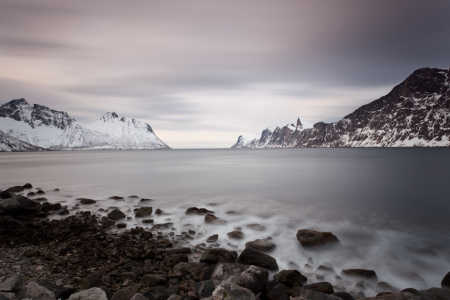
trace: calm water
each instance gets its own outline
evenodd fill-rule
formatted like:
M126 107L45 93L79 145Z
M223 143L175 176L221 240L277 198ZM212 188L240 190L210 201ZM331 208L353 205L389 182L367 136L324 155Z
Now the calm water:
M119 151L83 152L0 153L0 189L28 182L49 192L45 196L52 202L60 201L74 208L76 197L87 197L99 200L97 204L82 209L96 210L115 206L131 213L133 208L139 205L139 200L114 201L106 199L112 195L125 196L136 195L155 200L150 204L167 212L168 216L155 217L155 222L174 221L178 231L187 230L182 225L188 224L200 233L192 244L202 243L209 234L220 233L220 246L242 250L246 241L271 236L278 247L272 254L278 261L281 268L292 268L291 261L303 268L308 257L312 257L316 266L329 262L339 274L341 268L371 268L377 272L379 279L395 284L400 288L411 286L419 288L437 286L450 267L450 149L300 149L238 150L219 150ZM343 246L339 249L319 251L304 251L295 238L296 231L303 228L331 231L337 235ZM222 226L204 226L202 217L184 215L185 208L192 206L207 207L229 223ZM226 233L238 226L242 227L246 237L243 241L227 240ZM255 232L245 228L248 223L258 223L267 227L265 232ZM424 279L425 283L413 278L409 272L415 272ZM241 216L230 216L225 213L230 210L241 212ZM129 226L142 225L139 220L132 219ZM50 192L57 187L61 192Z

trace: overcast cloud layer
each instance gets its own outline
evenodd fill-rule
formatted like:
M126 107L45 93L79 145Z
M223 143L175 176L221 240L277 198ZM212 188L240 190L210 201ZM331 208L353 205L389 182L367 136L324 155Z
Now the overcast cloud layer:
M271 126L295 122L297 115L311 122L338 120L358 107L384 95L416 69L423 67L449 68L450 61L450 1L388 0L365 1L357 0L336 1L266 0L115 1L109 0L85 1L34 1L0 0L0 104L22 96L32 103L37 103L67 112L81 122L91 122L109 111L148 122L163 141L174 148L230 147L240 134L249 134Z

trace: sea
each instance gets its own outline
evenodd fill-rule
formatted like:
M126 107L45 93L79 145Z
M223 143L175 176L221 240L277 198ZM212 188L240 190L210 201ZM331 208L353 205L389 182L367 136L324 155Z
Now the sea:
M192 245L201 245L212 233L220 236L215 246L242 252L247 241L270 238L277 246L270 255L276 258L280 269L297 269L308 276L308 282L329 281L336 286L354 284L340 281L338 276L342 269L358 268L375 270L379 281L384 281L399 289L410 287L421 289L440 286L440 282L450 268L450 148L295 148L291 149L212 149L113 151L77 151L10 153L0 153L0 189L28 183L45 191L49 202L67 205L71 213L88 210L103 217L116 206L132 218L125 220L128 229L135 226L152 227L133 217L133 209L145 205L164 210L164 215L152 215L155 224L173 222L174 233L179 234L190 229L196 232L188 242ZM314 249L303 249L296 238L298 229L308 229L331 232L341 241L339 246ZM188 207L207 208L228 223L221 225L204 224L204 216L184 215ZM318 266L323 265L333 268L337 274L319 274L304 266L308 263L314 271ZM226 233L241 228L245 237L240 241L229 238ZM80 205L77 199L81 197L95 199L97 203L90 205ZM366 285L366 296L376 295L376 286ZM248 223L264 225L264 231L247 228ZM111 200L110 196L122 196L125 200ZM140 202L141 198L153 199L148 202Z

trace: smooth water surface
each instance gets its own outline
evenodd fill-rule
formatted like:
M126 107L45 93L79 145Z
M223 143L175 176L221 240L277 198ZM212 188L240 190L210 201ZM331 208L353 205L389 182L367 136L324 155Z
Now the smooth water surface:
M0 189L29 182L47 191L46 197L51 202L59 201L76 211L76 197L86 197L99 200L94 206L85 206L80 209L96 211L100 208L118 207L132 215L132 209L142 204L137 198L121 201L107 200L109 196L137 196L152 199L151 206L162 209L171 215L154 217L156 223L171 219L179 232L185 230L187 223L199 233L191 244L203 243L209 234L218 233L220 246L242 250L246 241L271 236L278 247L271 255L276 257L281 269L296 267L291 262L302 268L308 257L312 257L316 266L328 263L339 273L342 268L368 268L376 271L380 280L396 283L399 288L413 286L417 288L439 286L450 265L450 149L442 148L436 149L410 148L403 149L256 149L125 151L97 151L22 153L0 153ZM323 251L302 249L295 237L297 230L303 228L334 232L340 240L343 247ZM229 223L221 226L205 226L201 216L185 216L184 211L190 206L207 207ZM242 226L245 236L243 241L229 240L225 233ZM259 223L266 227L265 231L257 232L244 227L250 223ZM130 226L143 226L142 221L134 219L128 221ZM241 213L237 216L225 214L231 210ZM426 281L421 282L412 272L416 273ZM51 192L58 187L61 192Z

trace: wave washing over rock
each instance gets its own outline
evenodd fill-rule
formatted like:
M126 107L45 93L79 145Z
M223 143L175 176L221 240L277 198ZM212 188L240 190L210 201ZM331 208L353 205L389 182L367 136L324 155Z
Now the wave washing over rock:
M83 124L70 117L67 112L53 110L47 107L38 104L30 105L24 98L13 100L0 106L0 128L4 133L0 132L0 151L39 151L44 149L57 150L108 150L113 149L117 150L134 149L168 149L169 147L157 137L150 125L135 119L119 116L113 112L107 113L93 123Z
M442 279L441 288L417 288L425 283L418 273L407 274L412 287L402 290L392 282L384 281L382 273L359 266L353 268L341 269L329 264L318 264L311 257L301 265L299 261L290 261L289 268L284 269L272 255L279 245L269 236L264 222L254 223L248 216L244 216L238 211L229 211L222 217L217 217L217 205L211 203L205 207L189 207L179 216L154 207L155 200L132 195L126 197L112 196L101 201L88 198L78 198L73 206L63 201L48 201L46 197L53 198L62 192L58 189L33 188L31 184L12 187L0 192L0 247L2 255L0 262L0 299L7 299L150 299L270 299L343 299L376 299L380 300L397 299L450 299L450 272ZM342 246L340 238L332 233L299 227L292 239L301 248L307 249L311 254L322 251L330 256L335 255ZM127 201L135 203L130 210L119 204ZM243 220L242 226L235 226L238 222L233 221L233 217ZM255 235L266 237L254 240ZM137 223L142 226L129 226ZM211 235L206 232L218 232Z

